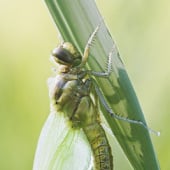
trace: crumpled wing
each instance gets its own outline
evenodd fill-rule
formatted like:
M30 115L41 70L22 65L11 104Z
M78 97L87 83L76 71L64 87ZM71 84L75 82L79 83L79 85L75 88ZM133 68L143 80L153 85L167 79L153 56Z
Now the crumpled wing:
M63 116L60 116L60 113L56 113L56 111L52 111L54 112L51 112L41 132L35 156L33 170L83 170L87 170L90 168L91 164L91 153L90 146L83 131L81 129L77 130L70 128Z

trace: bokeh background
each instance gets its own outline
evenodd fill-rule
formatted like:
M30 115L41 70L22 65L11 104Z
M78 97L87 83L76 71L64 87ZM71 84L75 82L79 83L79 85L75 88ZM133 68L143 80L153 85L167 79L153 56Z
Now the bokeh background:
M49 61L50 51L59 43L57 30L51 18L43 0L37 1L31 0L27 1L23 0L11 1L0 0L0 5L0 103L0 169L5 170L31 170L37 141L43 124L49 113L49 106L48 91L46 81L51 73L51 65ZM170 30L170 1L166 0L159 1L151 0L109 0L105 1L101 0L96 0L99 8L119 49L121 55L135 89L145 115L147 121L150 127L161 132L161 137L151 135L156 152L161 165L161 170L168 170L170 166L170 149L169 145L170 141L169 129L170 119L169 113L170 109L170 89ZM117 168L124 164L124 158L121 159L122 155L115 151Z

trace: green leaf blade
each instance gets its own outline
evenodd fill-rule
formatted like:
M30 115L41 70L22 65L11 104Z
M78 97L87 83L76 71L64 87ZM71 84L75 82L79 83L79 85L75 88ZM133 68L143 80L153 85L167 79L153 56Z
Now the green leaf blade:
M45 0L51 14L64 40L64 41L68 41L73 43L82 54L87 41L90 35L101 21L101 17L97 8L94 1L90 0L75 0L74 3L70 0ZM126 122L111 119L105 109L101 108L104 115L108 122L110 127L129 160L134 168L135 169L151 169L155 170L160 169L152 144L148 131L139 125L130 124ZM114 112L122 116L130 119L139 120L145 122L144 116L141 109L134 91L123 64L120 58L117 49L113 56L113 72L108 79L96 78L97 83L99 84L102 91L107 101L110 105ZM107 57L113 46L115 44L112 39L104 23L103 22L101 28L98 33L94 44L91 50L91 55L88 61L88 66L91 70L100 71L105 70L105 64L107 61Z

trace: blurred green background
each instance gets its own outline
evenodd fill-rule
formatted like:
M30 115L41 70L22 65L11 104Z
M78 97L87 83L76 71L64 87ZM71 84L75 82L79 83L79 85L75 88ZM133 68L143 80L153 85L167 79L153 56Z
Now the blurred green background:
M43 1L25 1L21 0L13 1L0 0L0 5L0 103L0 169L5 170L31 170L37 141L44 122L49 112L49 106L48 91L46 81L51 73L51 65L49 61L50 52L59 42L56 28ZM170 146L169 148L170 136L168 130L168 126L170 119L168 113L170 109L170 104L168 104L170 99L170 68L169 64L170 60L170 9L169 11L170 1L166 0L159 1L151 0L132 0L128 1L122 0L96 0L97 3L112 35L119 49L123 61L127 69L146 117L146 119L150 127L161 132L161 136L159 137L152 135L153 143L163 170L167 170L170 166L169 158L170 156ZM121 156L116 151L114 157L120 160L116 162L122 164Z

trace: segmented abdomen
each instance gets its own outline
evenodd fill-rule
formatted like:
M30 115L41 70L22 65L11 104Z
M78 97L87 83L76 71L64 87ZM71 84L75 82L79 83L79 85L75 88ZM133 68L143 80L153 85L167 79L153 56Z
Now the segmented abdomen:
M88 126L83 128L84 131L91 146L92 152L93 152L94 162L94 166L95 170L113 170L113 158L111 153L111 149L108 142L106 135L101 125L97 122L94 123Z

